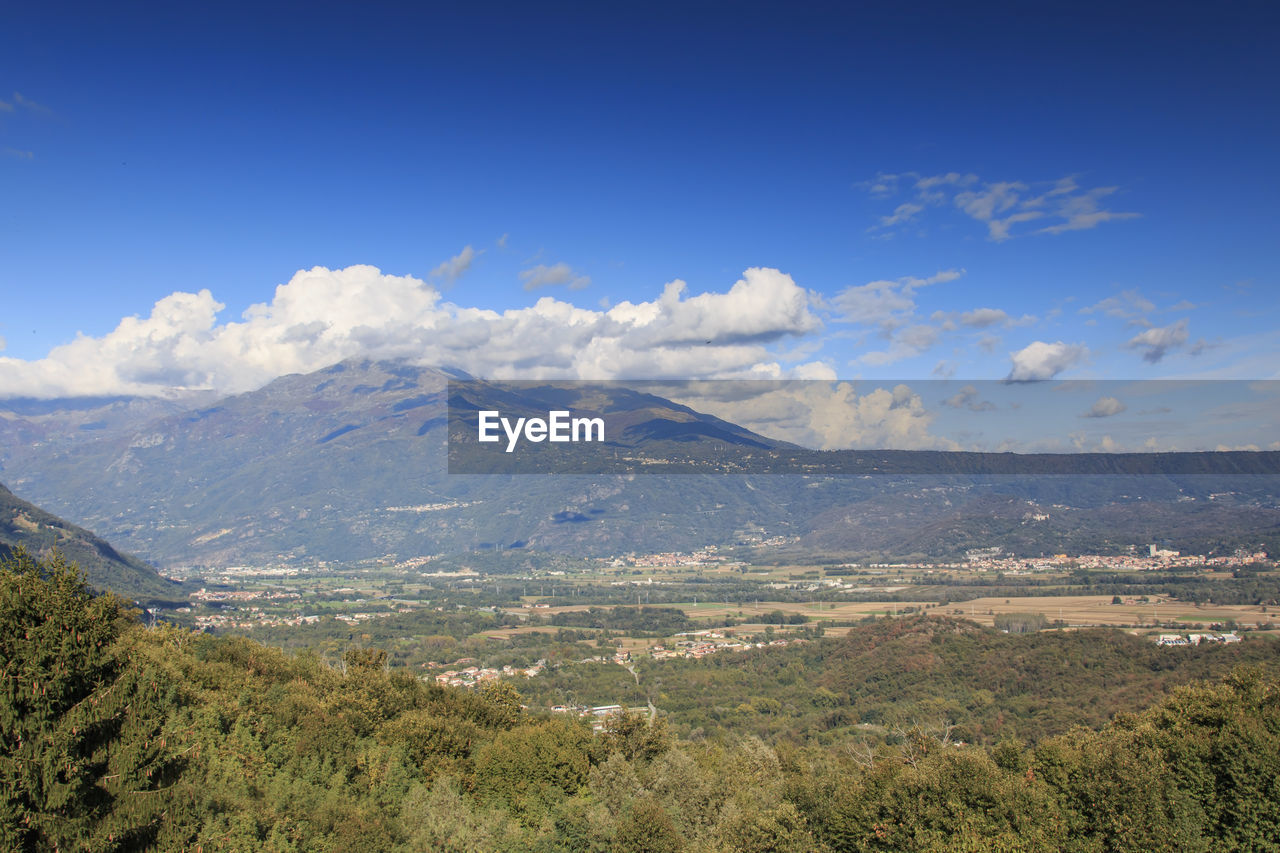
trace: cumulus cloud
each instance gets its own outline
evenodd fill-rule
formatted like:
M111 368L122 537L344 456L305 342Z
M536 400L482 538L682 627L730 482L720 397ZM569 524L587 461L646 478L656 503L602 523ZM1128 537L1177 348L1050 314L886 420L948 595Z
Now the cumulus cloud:
M1180 347L1188 341L1187 319L1184 319L1168 326L1150 328L1129 340L1127 344L1128 348L1144 350L1142 359L1153 364L1162 360L1169 351Z
M460 253L443 262L431 271L432 278L441 278L451 282L456 280L466 272L472 265L479 253L470 245L466 245Z
M1125 411L1128 406L1114 396L1104 396L1095 401L1091 408L1079 416L1087 418L1103 418L1115 416Z
M1105 200L1119 190L1116 186L1082 189L1073 177L1032 184L1020 181L983 181L977 175L952 172L929 176L910 172L896 175L878 175L876 179L863 185L876 198L891 199L907 187L912 199L899 203L892 214L883 216L873 230L886 230L917 220L927 207L952 207L986 226L989 240L1003 242L1021 234L1053 234L1094 228L1105 222L1137 218L1139 213L1114 211L1105 208ZM1033 222L1041 222L1041 227L1029 230L1018 226Z
M1006 381L1021 382L1048 380L1079 363L1088 357L1089 351L1083 344L1068 344L1061 341L1051 343L1036 341L1019 351L1011 353L1012 367Z
M553 265L540 264L519 273L519 278L523 281L525 290L533 290L540 287L562 285L571 290L578 290L587 287L590 283L590 276L576 274L569 265L563 262L559 262Z
M528 306L500 312L444 302L437 288L415 277L386 275L374 267L361 265L335 270L318 267L296 273L290 281L277 287L271 301L250 306L238 321L219 321L223 307L208 290L175 293L157 302L148 317L125 317L114 330L100 337L80 336L36 361L0 357L0 396L49 397L106 394L158 395L174 388L206 388L228 393L251 390L282 374L312 371L353 356L410 358L420 364L457 366L477 376L496 378L564 378L756 376L775 377L823 369L811 366L781 367L767 345L820 327L810 308L815 298L786 275L774 269L751 268L726 292L685 296L684 282L671 282L653 302L621 303L607 310L589 310L547 296Z
M919 394L904 384L861 391L854 382L803 382L790 381L723 388L724 394L716 395L718 383L690 385L675 389L667 396L700 411L704 411L772 437L819 449L885 448L900 449L960 449L954 441L930 433L930 426L937 415L927 410Z

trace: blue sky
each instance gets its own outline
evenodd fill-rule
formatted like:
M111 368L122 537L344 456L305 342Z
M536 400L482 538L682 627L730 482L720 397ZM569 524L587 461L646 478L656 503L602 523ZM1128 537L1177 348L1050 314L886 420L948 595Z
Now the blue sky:
M234 2L194 10L186 4L29 4L3 12L0 38L0 396L162 392L172 386L246 390L277 376L360 354L405 356L492 376L1049 379L1278 378L1277 175L1280 8L1272 4L877 4L374 4Z

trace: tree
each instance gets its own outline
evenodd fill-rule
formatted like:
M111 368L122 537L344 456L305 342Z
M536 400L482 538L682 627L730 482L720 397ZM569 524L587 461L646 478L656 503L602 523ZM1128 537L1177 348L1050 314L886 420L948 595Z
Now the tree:
M80 848L106 851L144 846L155 839L182 763L176 754L174 733L165 731L166 717L179 700L162 667L137 641L140 629L114 595L94 596L78 568L57 554L42 564L21 549L0 565L0 731L0 787L7 793L0 809L0 843L9 849Z
M649 719L646 715L621 708L606 719L604 731L604 742L608 750L619 752L629 761L649 761L670 748L671 742L664 719Z
M490 801L508 806L524 820L532 824L545 815L548 807L564 797L575 793L586 783L590 767L592 741L591 732L575 721L554 719L531 725L526 725L502 733L475 754L475 791Z
M683 848L683 843L669 815L660 803L648 797L641 797L635 801L632 807L619 823L614 843L614 853L679 853Z

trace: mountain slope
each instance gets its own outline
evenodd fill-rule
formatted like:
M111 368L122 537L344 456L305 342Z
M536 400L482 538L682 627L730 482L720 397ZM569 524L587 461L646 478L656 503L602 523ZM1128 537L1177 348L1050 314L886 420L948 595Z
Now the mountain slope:
M180 586L159 576L155 570L130 555L119 552L104 540L90 532L67 522L14 495L7 487L0 483L0 558L8 557L16 547L23 547L33 555L44 559L55 548L85 571L91 585L100 590L110 590L130 599L145 601L155 599L171 600L185 598Z

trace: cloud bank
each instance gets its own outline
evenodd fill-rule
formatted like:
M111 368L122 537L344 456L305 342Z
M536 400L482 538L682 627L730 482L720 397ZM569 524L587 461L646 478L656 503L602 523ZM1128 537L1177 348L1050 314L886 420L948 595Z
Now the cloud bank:
M781 367L768 345L818 329L820 321L811 309L817 298L776 269L751 268L726 292L687 296L685 282L673 281L653 301L619 304L607 310L588 310L548 296L527 307L500 312L446 302L436 287L415 277L389 275L372 266L359 265L337 270L318 267L296 273L288 283L278 286L271 301L250 306L236 322L218 320L224 307L209 290L173 293L156 303L148 317L128 317L103 337L80 336L36 361L0 357L0 396L162 395L174 389L211 389L225 394L252 390L280 375L312 371L350 357L407 358L421 364L457 366L477 376L497 378L665 378L821 376L830 372L820 363ZM465 249L440 275L465 267L470 259Z

